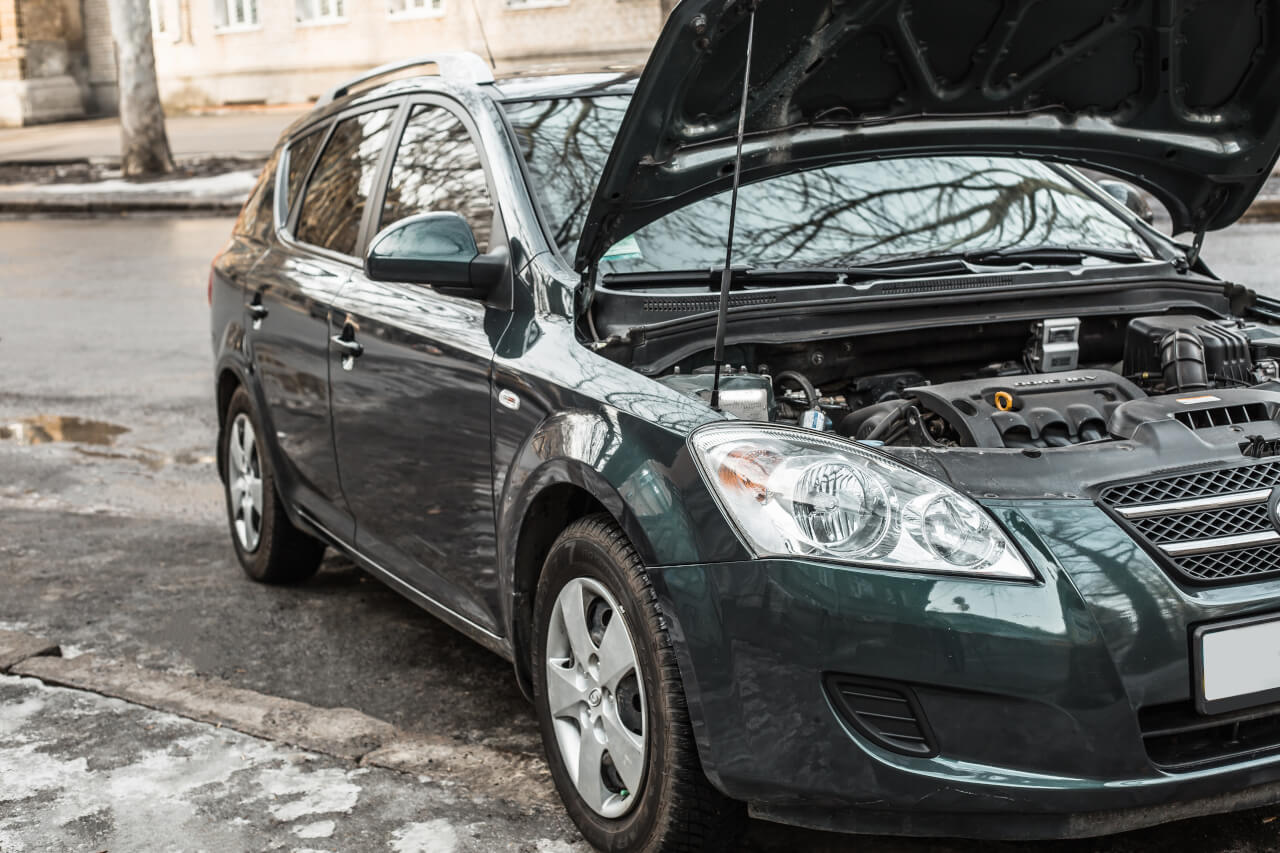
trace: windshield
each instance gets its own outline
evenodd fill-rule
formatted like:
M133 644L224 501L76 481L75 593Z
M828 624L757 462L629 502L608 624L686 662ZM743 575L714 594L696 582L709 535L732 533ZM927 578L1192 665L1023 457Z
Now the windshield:
M1039 161L979 156L894 159L833 166L779 176L740 188L733 263L754 268L850 266L931 255L1052 246L1097 247L1152 255L1151 247L1113 211L1084 193L1059 171ZM535 190L562 252L574 258L585 215L629 99L617 95L510 103L505 105L529 166ZM723 264L729 215L728 191L686 205L617 242L601 261L604 272L702 269Z

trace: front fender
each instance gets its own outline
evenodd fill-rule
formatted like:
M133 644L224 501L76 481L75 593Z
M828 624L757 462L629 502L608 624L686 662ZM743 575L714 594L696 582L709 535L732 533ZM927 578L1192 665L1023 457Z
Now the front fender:
M719 511L690 458L684 436L607 405L594 410L572 409L548 416L520 443L506 472L497 504L497 530L501 591L508 636L517 637L517 559L520 536L531 507L550 488L569 484L590 495L619 523L647 567L745 559L743 547Z

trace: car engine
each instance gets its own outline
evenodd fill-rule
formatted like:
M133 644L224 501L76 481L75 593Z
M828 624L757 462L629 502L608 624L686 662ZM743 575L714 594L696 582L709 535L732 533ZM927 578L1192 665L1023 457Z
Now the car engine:
M1173 417L1192 428L1240 425L1255 420L1274 420L1280 407L1280 339L1269 329L1236 321L1214 320L1192 315L1160 315L1129 318L1108 343L1097 333L1089 346L1098 354L1120 356L1106 363L1082 358L1080 319L1055 317L1032 324L1020 355L965 370L933 358L935 365L850 375L841 368L858 366L858 341L844 342L837 347L845 356L830 363L807 350L807 371L790 352L762 347L753 353L780 362L789 368L775 373L764 363L727 370L721 384L721 408L746 420L788 423L836 433L865 442L890 445L996 448L1054 448L1129 437L1143 421ZM712 368L703 365L683 374L678 369L658 381L705 401L710 399ZM969 375L946 376L959 370Z

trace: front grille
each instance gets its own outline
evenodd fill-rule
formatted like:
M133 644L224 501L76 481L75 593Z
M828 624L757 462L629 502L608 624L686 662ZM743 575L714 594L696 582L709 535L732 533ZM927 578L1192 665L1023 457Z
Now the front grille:
M1139 712L1139 724L1148 757L1155 766L1168 771L1184 772L1224 763L1245 761L1280 752L1280 706L1270 706L1229 714L1207 716L1198 714L1189 702L1143 708Z
M1106 489L1103 494L1104 502L1117 507L1200 497L1216 494L1224 494L1271 486L1280 481L1280 465L1272 463L1250 465L1129 484Z
M839 676L828 678L828 689L847 721L872 742L900 753L928 757L937 754L936 745L915 695L908 686Z
M1161 543L1200 539L1268 530L1272 528L1267 506L1264 502L1227 509L1143 518L1133 520L1134 526L1152 543Z
M1180 562L1182 569L1195 577L1205 581L1219 581L1224 582L1244 577L1252 579L1260 575L1266 575L1280 572L1280 546L1266 546L1183 558Z
M1149 544L1165 565L1183 579L1200 584L1230 583L1280 573L1280 534L1271 513L1271 499L1280 481L1280 463L1261 463L1111 486L1101 490L1100 499L1136 537Z

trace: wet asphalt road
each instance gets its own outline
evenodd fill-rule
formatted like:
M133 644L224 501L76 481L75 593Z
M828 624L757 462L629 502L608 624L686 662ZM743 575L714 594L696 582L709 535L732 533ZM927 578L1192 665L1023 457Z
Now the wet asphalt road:
M229 219L105 218L0 222L0 594L0 628L36 631L73 647L164 669L214 676L243 687L321 705L353 707L401 726L520 752L540 751L532 713L515 686L509 665L461 637L336 556L312 582L290 590L259 586L244 580L231 553L213 461L215 422L205 291L209 262L229 232ZM1276 848L1279 809L1189 822L1101 841L1035 846L1063 851L1180 849L1258 851ZM1204 255L1220 274L1280 297L1280 225L1261 225L1209 236ZM867 839L853 846L838 838L757 825L747 847L812 850L992 850L1007 846Z

